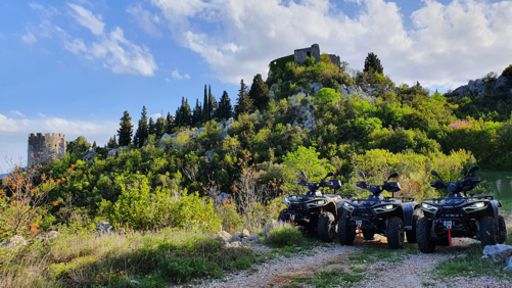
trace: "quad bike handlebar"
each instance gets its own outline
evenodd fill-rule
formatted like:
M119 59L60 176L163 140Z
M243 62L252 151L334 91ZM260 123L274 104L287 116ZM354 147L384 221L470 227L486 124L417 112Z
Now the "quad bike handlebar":
M480 177L471 176L480 168L477 166L471 166L468 170L463 176L463 179L456 181L452 182L448 182L444 181L438 172L432 169L431 175L438 179L430 183L431 187L432 187L438 190L444 190L451 195L459 193L463 193L467 197L467 192L475 188L481 181Z

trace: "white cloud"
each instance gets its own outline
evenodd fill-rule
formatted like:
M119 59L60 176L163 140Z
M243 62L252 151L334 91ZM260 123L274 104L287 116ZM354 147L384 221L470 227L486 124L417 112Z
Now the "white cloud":
M21 36L21 38L22 42L28 45L31 45L36 43L37 42L37 38L30 32L28 32Z
M109 34L104 31L104 23L90 11L76 4L69 4L73 11L74 18L82 25L90 30L95 37L95 40L88 44L81 38L75 38L71 36L60 27L61 34L64 39L64 45L65 49L76 55L81 55L91 60L98 59L103 61L105 67L118 74L136 74L144 76L153 76L155 72L158 68L153 57L148 48L133 43L125 38L123 30L119 27L115 27Z
M81 6L74 4L68 4L72 11L72 15L79 24L88 29L95 35L101 35L104 33L104 29L105 25L101 18L96 16L90 11Z
M171 73L171 77L174 79L179 80L187 80L191 79L190 75L188 73L182 74L178 69L174 69Z
M25 117L25 115L21 112L17 110L10 110L12 111L8 111L13 115L14 115L18 117Z
M139 4L135 5L132 5L128 7L126 11L133 16L139 26L148 34L154 37L160 37L161 33L158 27L160 23L160 18L156 15L145 9Z
M211 67L221 80L237 84L241 78L252 79L253 74L266 72L268 61L292 53L294 49L319 43L323 52L335 53L356 68L360 68L368 52L373 51L381 58L386 73L399 82L413 83L417 80L426 85L452 87L462 84L469 79L482 76L491 71L499 72L512 61L512 20L512 2L508 1L493 3L485 1L461 0L444 4L431 0L424 1L422 7L408 15L403 15L398 4L381 0L364 0L352 1L359 5L359 10L352 18L334 8L327 0L292 1L288 2L252 0L243 1L221 0L214 1L198 0L189 1L169 0L151 0L152 4L160 9L174 38L184 46L199 54ZM412 25L405 28L405 17L410 17Z
M3 141L0 142L0 173L6 172L14 164L19 164L24 165L26 160L27 142L27 138L30 133L53 133L51 132L66 133L66 140L73 140L79 136L85 136L90 142L95 141L100 145L105 144L109 137L115 133L117 127L117 123L112 121L92 121L74 120L57 117L49 117L42 114L31 118L27 117L22 114L14 113L20 111L9 111L19 117L13 118L0 114L0 137Z

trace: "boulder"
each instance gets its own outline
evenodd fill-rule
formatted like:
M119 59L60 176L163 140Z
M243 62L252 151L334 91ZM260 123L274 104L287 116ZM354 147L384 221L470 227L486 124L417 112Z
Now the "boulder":
M59 236L59 232L57 231L49 231L49 232L38 236L37 239L43 242L46 242L56 238Z
M232 242L226 243L225 247L230 248L238 248L242 247L242 243L239 241L236 241Z
M240 232L240 237L242 238L246 238L250 236L250 232L246 229L243 229L241 233Z
M490 259L494 261L502 261L502 259L512 255L512 247L511 245L501 244L498 244L494 245L487 245L484 247L482 259Z
M100 233L111 233L112 231L112 227L109 222L103 221L101 221L96 224L96 231Z
M15 248L24 246L29 243L28 242L23 236L17 235L15 235L10 238L10 239L2 241L0 244L0 247L5 248Z
M228 242L229 242L232 237L233 236L229 233L225 231L220 231L217 235L216 239L227 243Z
M512 256L508 258L506 268L505 266L504 271L511 272L512 272Z

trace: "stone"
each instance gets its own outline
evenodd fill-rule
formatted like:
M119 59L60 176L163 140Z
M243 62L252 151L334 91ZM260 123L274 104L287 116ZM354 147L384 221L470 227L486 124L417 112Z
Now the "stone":
M233 236L229 233L225 231L220 231L217 235L216 239L227 243L228 242L229 242L232 237Z
M103 221L101 221L96 224L96 231L100 233L111 233L112 231L112 227L109 222Z
M35 238L43 242L46 242L56 238L59 236L59 232L53 230L46 233L38 236Z
M242 238L246 238L250 236L250 231L249 233L248 229L243 229L241 233L240 232L240 237Z
M495 245L486 245L483 250L483 254L482 259L490 259L494 261L502 261L501 259L505 258L509 256L512 256L512 247L511 245L501 244L497 244Z
M239 241L236 241L232 242L226 243L225 247L230 248L238 248L242 247L242 243Z
M506 268L505 266L504 271L511 272L512 272L512 256L508 258Z
M0 244L0 247L5 248L15 248L24 246L29 243L28 242L23 236L17 235L15 235L10 238L10 239L2 241Z

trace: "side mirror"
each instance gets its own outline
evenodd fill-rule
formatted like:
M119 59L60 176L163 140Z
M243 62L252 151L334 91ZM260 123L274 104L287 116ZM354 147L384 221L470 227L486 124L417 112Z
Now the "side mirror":
M342 185L340 180L332 180L331 182L332 184L331 189L335 190L340 189Z
M326 178L334 176L334 173L333 172L329 172L325 177Z
M440 180L441 180L441 176L440 175L436 170L432 170L431 173L431 175L439 179Z
M388 177L386 181L389 181L390 179L397 178L399 177L398 173L394 172L392 173L388 176Z
M356 186L363 189L367 189L368 187L367 183L363 181L358 181L357 183L356 181Z
M436 189L440 189L444 188L444 183L442 181L438 180L436 181L434 181L430 183L430 186Z
M358 171L358 176L364 179L366 179L366 176L364 172L362 171Z

